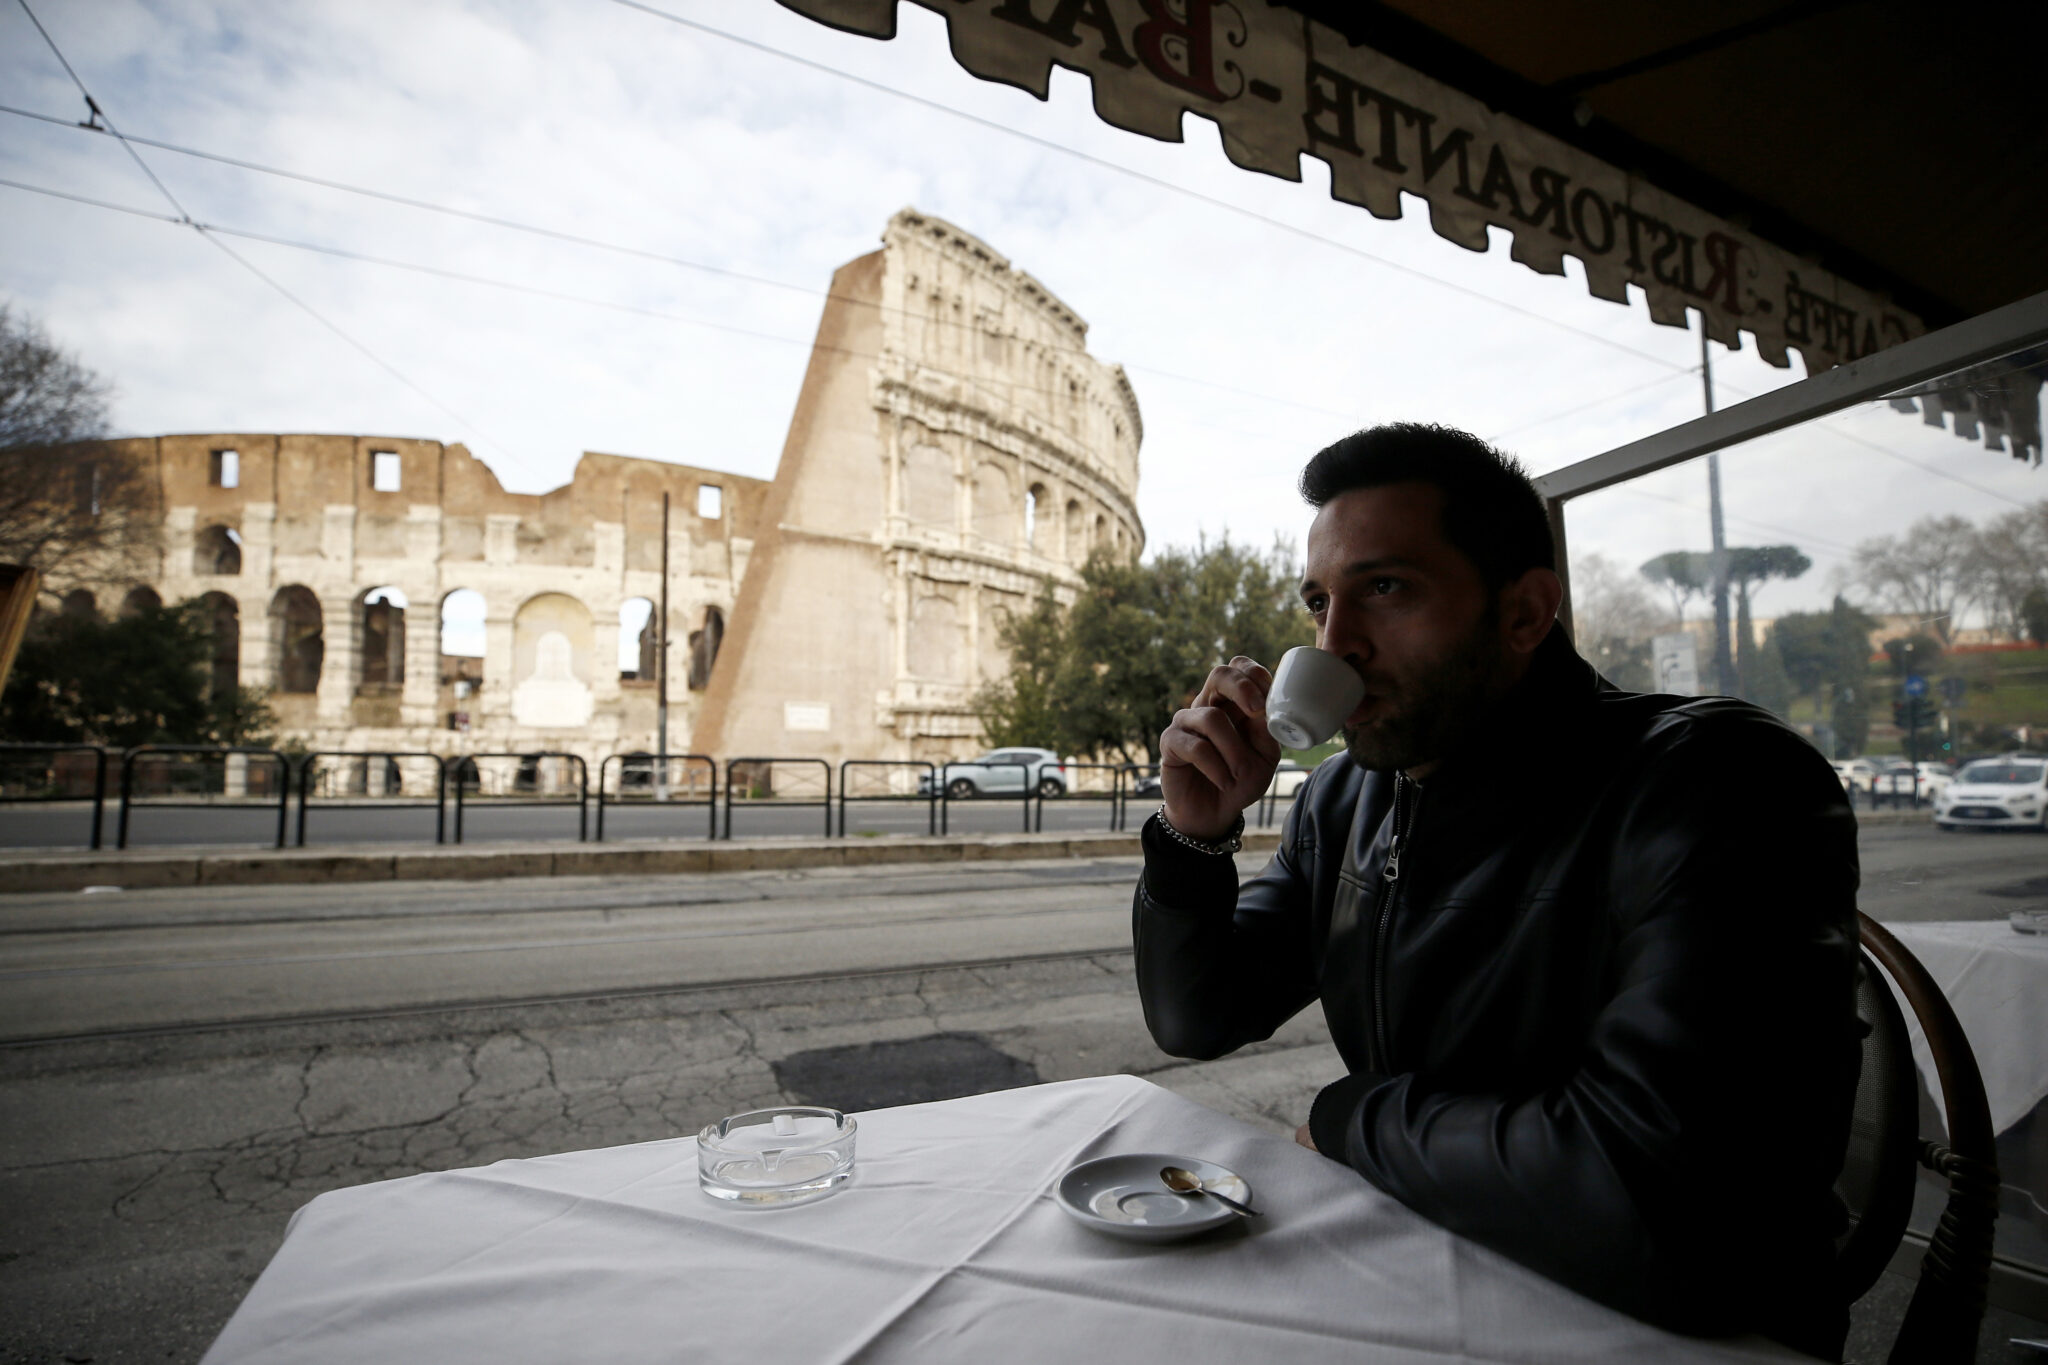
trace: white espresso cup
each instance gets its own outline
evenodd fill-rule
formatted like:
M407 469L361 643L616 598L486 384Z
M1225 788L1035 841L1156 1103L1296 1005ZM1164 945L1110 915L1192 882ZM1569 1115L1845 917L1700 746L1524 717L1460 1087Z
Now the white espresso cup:
M1268 732L1286 749L1301 750L1312 748L1333 736L1365 696L1365 684L1354 669L1340 657L1309 645L1289 649L1279 662L1266 701Z

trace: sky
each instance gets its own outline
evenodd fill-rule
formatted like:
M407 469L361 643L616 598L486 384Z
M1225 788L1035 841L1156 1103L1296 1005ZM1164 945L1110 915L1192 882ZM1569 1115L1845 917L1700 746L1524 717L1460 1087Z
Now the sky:
M892 43L837 33L763 0L648 0L708 32L608 0L235 3L30 0L57 45L122 132L628 247L666 260L565 242L144 147L143 160L193 220L348 254L227 236L0 186L0 295L114 384L118 433L326 431L463 441L518 492L566 483L582 450L600 450L772 477L832 270L874 249L891 213L911 205L968 229L1045 283L1091 324L1090 352L1127 367L1146 421L1138 504L1152 549L1215 537L1297 544L1307 522L1292 479L1314 449L1363 424L1404 419L1450 422L1498 442L1539 474L1694 417L1702 410L1698 336L1587 295L1581 271L1544 277L1509 261L1505 236L1477 254L1435 237L1417 200L1397 222L1333 201L1319 161L1296 184L1236 169L1207 121L1189 117L1183 144L1160 143L1099 122L1085 78L1056 69L1049 101L975 79L950 60L939 16L906 3ZM1816 569L1758 602L1763 614L1825 603L1853 544L1937 512L1983 520L2048 495L2048 473L1876 407L1729 452L1723 469L1730 543L1801 543ZM162 215L176 212L118 142L68 127L0 113L0 177ZM1630 567L1663 550L1707 546L1705 474L1694 465L1572 505L1572 549ZM70 121L83 100L15 0L0 8L0 104ZM1723 406L1802 377L1715 345L1712 370ZM871 87L877 84L973 116L964 118Z

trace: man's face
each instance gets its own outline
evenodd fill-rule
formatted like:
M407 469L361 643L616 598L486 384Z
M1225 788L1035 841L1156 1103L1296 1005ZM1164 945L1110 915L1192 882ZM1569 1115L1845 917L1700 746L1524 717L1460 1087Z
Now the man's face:
M1512 682L1513 672L1502 634L1500 606L1471 560L1444 538L1441 526L1441 490L1422 482L1346 491L1321 508L1310 530L1302 596L1318 627L1318 646L1349 661L1366 683L1366 698L1342 726L1353 761L1371 770L1411 769L1429 764L1449 751Z

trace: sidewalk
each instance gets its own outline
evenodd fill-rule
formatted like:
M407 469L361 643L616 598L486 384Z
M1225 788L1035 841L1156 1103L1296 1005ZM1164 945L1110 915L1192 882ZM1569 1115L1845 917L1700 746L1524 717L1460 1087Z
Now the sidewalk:
M191 886L682 874L897 864L1139 856L1139 835L1132 833L1076 833L729 841L623 841L603 843L508 843L500 845L369 845L298 849L198 846L170 849L24 851L0 856L0 894L81 890L99 885L127 889ZM1279 830L1245 832L1245 850L1266 853L1278 846Z

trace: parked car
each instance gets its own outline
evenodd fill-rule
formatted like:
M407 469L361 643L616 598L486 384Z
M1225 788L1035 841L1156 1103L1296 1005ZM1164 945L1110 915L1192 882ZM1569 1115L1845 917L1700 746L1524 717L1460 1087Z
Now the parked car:
M1935 802L1935 821L1943 829L2036 827L2048 832L2048 759L1999 758L1974 762L1962 769Z
M991 751L972 760L947 763L937 774L937 780L950 799L966 799L981 795L1013 795L1035 790L1042 797L1062 797L1067 791L1067 775L1063 762L1053 750L1029 748L1008 748ZM931 795L933 775L920 774L919 795Z
M1833 765L1847 790L1868 794L1872 793L1873 785L1882 768L1877 761L1865 758L1834 761Z
M1132 789L1132 794L1137 797L1149 797L1158 798L1163 794L1159 775L1156 771L1137 778Z

